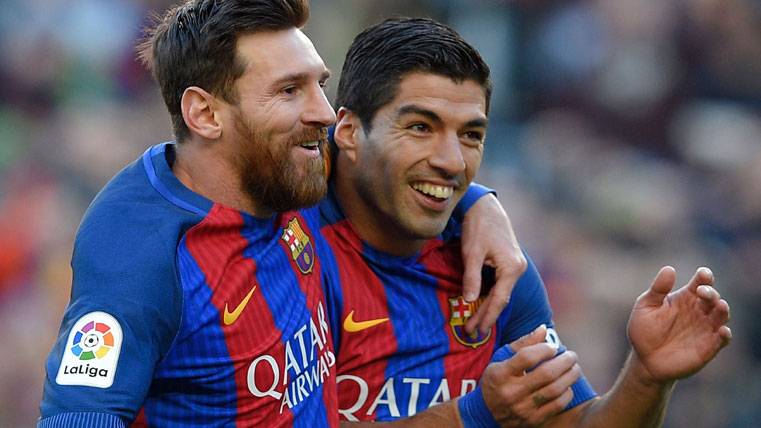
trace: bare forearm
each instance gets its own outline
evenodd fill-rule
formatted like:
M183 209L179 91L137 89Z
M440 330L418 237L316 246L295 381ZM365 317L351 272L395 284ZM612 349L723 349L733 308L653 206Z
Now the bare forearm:
M648 382L644 379L648 378L643 373L644 368L637 364L636 357L630 355L614 387L599 399L562 414L546 425L547 427L578 428L601 428L613 426L623 428L653 428L661 426L667 405L673 389L675 382L670 382L665 384Z
M430 408L425 411L410 417L390 422L385 422L381 423L375 422L341 422L341 428L372 428L377 427L400 428L462 428L456 399Z

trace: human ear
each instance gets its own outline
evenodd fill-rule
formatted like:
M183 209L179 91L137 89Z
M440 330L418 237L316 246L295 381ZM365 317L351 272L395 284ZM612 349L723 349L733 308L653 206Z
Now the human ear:
M352 111L344 107L340 107L337 113L336 123L334 133L334 140L338 149L346 155L352 162L356 162L358 145L360 134L364 132L359 117Z
M185 89L181 101L181 109L184 121L191 132L200 136L206 139L213 140L220 138L222 134L222 124L219 117L219 113L216 108L218 103L215 97L200 87L192 86Z

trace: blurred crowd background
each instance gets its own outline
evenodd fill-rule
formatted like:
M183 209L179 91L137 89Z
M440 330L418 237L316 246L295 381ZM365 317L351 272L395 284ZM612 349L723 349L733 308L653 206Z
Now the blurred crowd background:
M451 24L480 49L492 68L495 87L484 163L478 180L497 189L523 244L544 275L559 331L567 345L578 352L586 375L600 392L610 388L628 350L625 327L631 305L663 264L675 265L682 285L700 265L712 267L720 291L732 306L733 343L699 374L678 384L668 412L666 427L761 427L761 323L752 317L761 310L761 0L386 0L312 0L312 17L306 30L335 75L328 90L332 99L345 51L354 35L367 25L392 15L429 16ZM0 15L0 186L0 427L32 426L38 414L46 356L54 340L71 285L69 260L77 225L90 200L112 175L154 143L172 139L169 119L155 83L135 59L134 46L152 11L163 11L173 0L3 0Z

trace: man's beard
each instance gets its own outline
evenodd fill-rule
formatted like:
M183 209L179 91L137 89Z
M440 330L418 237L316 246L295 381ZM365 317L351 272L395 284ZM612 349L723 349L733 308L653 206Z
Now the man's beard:
M244 189L252 199L255 205L278 212L282 212L314 205L327 194L327 179L324 161L327 133L326 128L309 128L285 141L273 146L261 133L257 133L253 126L239 118L238 123L238 135L244 139L241 143L242 150L238 167ZM293 148L307 141L320 141L319 148L323 156L306 160L301 171L291 158Z

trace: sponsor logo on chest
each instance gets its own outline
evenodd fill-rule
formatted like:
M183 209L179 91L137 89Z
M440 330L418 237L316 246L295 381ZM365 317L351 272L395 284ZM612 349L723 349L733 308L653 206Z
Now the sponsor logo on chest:
M280 402L279 411L282 415L284 410L293 408L310 397L333 373L336 360L330 341L329 328L322 302L317 305L317 317L312 317L291 336L284 341L284 352L280 355L263 354L253 360L248 369L247 382L250 393L256 397L274 399Z
M460 384L450 385L449 380L445 378L436 379L419 377L388 377L380 388L372 387L372 383L360 376L345 374L337 377L340 404L338 411L342 418L348 421L372 420L375 413L380 410L392 417L412 416L418 412L449 400L456 396L463 396L477 387L477 379L461 379ZM366 411L362 410L368 403L370 404Z

